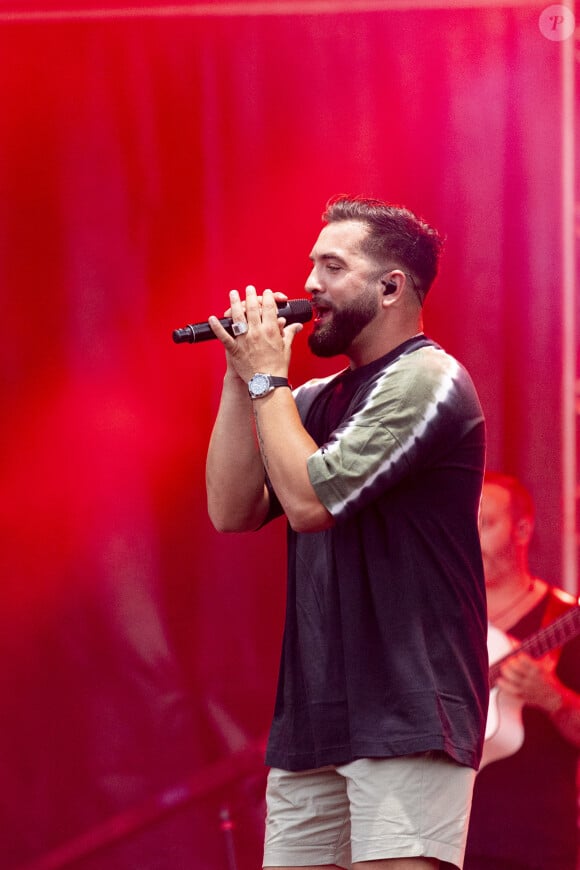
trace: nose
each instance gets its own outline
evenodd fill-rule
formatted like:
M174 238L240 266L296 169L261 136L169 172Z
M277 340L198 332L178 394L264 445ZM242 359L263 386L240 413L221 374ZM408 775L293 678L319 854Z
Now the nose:
M316 276L316 269L314 265L305 283L305 292L312 294L321 290L320 283Z

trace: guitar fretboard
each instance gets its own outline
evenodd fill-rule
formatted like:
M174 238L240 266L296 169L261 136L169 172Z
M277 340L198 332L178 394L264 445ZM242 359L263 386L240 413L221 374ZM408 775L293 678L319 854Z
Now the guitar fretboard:
M516 647L492 665L489 670L489 684L491 689L495 685L503 663L510 658L520 652L525 652L535 658L539 658L555 648L561 646L580 633L580 606L576 606L546 626L529 636Z

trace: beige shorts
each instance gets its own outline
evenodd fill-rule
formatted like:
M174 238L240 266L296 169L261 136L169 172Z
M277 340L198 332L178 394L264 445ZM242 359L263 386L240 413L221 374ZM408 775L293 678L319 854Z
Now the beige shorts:
M279 867L335 864L349 870L353 862L421 856L439 859L445 865L462 868L475 771L451 761L444 753L425 753L393 759L360 759L346 765L296 772L273 769L269 772L267 791L267 814L264 859L264 867Z

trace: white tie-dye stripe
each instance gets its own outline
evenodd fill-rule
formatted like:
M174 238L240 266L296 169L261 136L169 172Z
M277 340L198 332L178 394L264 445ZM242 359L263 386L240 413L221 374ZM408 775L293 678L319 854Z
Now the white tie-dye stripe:
M343 499L326 505L335 518L353 502L357 500L366 488L373 485L377 479L389 472L410 449L413 443L423 435L437 415L437 405L444 403L452 391L454 382L460 371L458 362L440 350L430 347L431 352L442 355L447 364L446 370L441 371L441 382L435 390L431 401L427 404L423 415L402 443L384 459L382 463L356 488ZM339 437L323 446L318 453L325 461L340 451L342 440L347 438L363 417L367 408L373 404L374 397L381 391L384 377L392 375L396 370L399 360L393 365L392 363L379 378L371 390L364 404L346 424Z

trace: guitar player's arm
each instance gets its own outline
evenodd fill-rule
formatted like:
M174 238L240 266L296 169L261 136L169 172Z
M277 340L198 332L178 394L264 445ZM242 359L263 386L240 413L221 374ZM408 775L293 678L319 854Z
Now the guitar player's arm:
M548 712L552 721L559 731L569 742L580 748L580 696L559 683L559 688L557 688L552 707Z
M574 745L580 747L580 696L563 684L554 673L555 660L549 655L540 660L536 660L522 653L508 660L502 668L501 675L498 680L498 687L517 698L524 703L544 711L564 738Z

